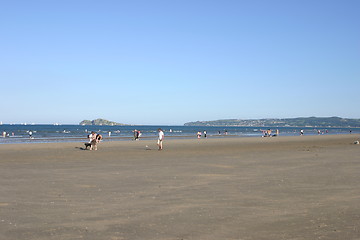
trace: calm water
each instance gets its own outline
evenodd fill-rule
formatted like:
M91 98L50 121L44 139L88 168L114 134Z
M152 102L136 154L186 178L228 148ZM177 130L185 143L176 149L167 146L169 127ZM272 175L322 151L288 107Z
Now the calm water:
M162 128L168 137L196 137L197 132L206 130L208 137L214 137L225 136L225 130L229 136L248 137L261 137L263 134L262 130L266 130L269 128L263 127L218 127L174 126L92 126L70 125L0 125L0 144L19 143L46 142L84 142L89 132L94 131L103 135L105 141L132 140L134 129L140 130L143 138L156 138L158 128ZM278 128L281 136L292 136L299 135L300 129L304 129L304 135L317 135L319 129L322 134L349 134L350 130L355 134L360 134L360 128L318 128L305 128L285 127L271 128L273 135ZM33 140L29 136L29 130L33 132ZM3 137L3 132L6 132L6 137Z

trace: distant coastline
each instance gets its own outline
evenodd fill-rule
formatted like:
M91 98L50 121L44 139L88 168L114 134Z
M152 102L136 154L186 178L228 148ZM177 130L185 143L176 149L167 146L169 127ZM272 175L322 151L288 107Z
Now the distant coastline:
M352 119L336 117L300 117L298 118L287 118L279 119L281 118L258 119L228 119L209 121L198 121L185 123L184 126L227 126L256 127L320 127L324 128L337 127L360 128L360 119Z
M198 126L221 127L293 127L336 128L360 128L360 119L356 119L336 117L301 117L297 118L284 118L250 119L226 119L214 120L196 121L184 123L183 125L176 125L179 126ZM85 126L139 126L136 124L129 124L121 123L100 118L92 120L85 120L81 121L78 125ZM0 126L13 125L22 125L27 126L42 125L49 125L60 126L73 125L75 124L45 123L4 123L0 121ZM142 125L145 126L156 126L154 125Z

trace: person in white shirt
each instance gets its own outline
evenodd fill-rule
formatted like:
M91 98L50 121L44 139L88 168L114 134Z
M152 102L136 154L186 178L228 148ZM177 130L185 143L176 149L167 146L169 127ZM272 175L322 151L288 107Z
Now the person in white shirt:
M98 136L95 132L91 132L91 134L89 136L89 143L91 144L90 149L91 150L95 150L96 152L97 148L97 142L98 144L97 136Z
M157 146L158 144L159 149L157 150L162 150L163 148L164 133L162 129L159 128L158 131L159 132Z

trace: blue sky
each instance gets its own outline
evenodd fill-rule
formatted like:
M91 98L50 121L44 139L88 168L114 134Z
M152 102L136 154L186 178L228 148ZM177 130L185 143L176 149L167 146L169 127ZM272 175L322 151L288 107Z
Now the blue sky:
M223 0L125 1L105 0L101 1L81 0L41 1L13 0L0 2L0 77L1 85L0 120L4 123L61 123L76 124L85 119L103 118L129 124L151 124L170 125L199 120L306 117L311 116L336 116L360 119L359 103L360 77L360 1L354 0Z

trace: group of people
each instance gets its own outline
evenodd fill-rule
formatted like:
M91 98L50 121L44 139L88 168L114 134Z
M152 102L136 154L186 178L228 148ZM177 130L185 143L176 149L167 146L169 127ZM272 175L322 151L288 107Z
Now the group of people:
M279 136L279 130L277 129L275 134L273 134L271 129L266 129L268 130L261 130L263 133L263 137L272 137Z
M202 137L207 138L207 131L203 131L203 133L201 131L198 131L197 133L197 137L199 140L202 136L202 133L203 135L204 136Z
M93 131L88 136L90 146L90 150L95 150L96 152L97 148L97 145L103 138L101 134L98 134Z
M10 133L9 133L5 131L3 131L2 136L3 138L10 137ZM14 133L12 133L11 136L14 136Z
M163 150L163 142L165 135L162 129L160 127L158 130L158 141L157 139L158 150ZM134 132L134 140L139 140L139 139L141 135L141 131L135 129Z
M89 146L90 148L90 150L97 150L97 145L103 138L101 134L97 134L96 132L92 131L91 134L88 135L89 142L84 144L86 145L84 146ZM158 151L163 150L163 143L165 136L165 135L162 129L160 127L158 130L158 140L157 138ZM134 140L138 140L139 136L140 138L141 132L136 130L135 130L134 133Z
M2 137L4 138L12 136L13 138L15 135L14 131L13 133L12 131L11 136L9 132L3 131L2 133ZM30 139L34 139L33 134L34 133L30 130L28 131L27 132Z

